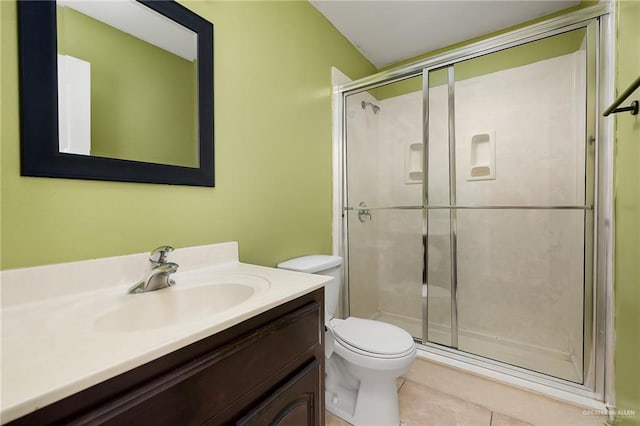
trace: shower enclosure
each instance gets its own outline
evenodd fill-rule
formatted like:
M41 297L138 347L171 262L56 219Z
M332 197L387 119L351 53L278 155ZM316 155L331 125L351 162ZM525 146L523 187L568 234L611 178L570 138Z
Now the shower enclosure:
M602 23L594 11L591 16L528 30L527 34L482 44L453 55L443 55L412 67L346 85L342 93L342 212L343 254L347 260L344 308L349 315L389 322L407 330L426 350L602 400L604 359L603 337L593 331L603 329L601 253L593 248L602 236L602 208L598 204L598 176L606 176L605 139L598 136L597 106L602 62L600 55Z

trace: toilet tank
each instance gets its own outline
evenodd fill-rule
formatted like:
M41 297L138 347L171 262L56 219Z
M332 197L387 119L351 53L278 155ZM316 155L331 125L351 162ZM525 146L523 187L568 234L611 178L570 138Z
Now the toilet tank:
M300 272L330 276L335 279L325 285L325 323L334 317L338 304L339 296L342 283L342 266L343 260L340 256L322 255L309 255L288 260L277 265L278 268Z

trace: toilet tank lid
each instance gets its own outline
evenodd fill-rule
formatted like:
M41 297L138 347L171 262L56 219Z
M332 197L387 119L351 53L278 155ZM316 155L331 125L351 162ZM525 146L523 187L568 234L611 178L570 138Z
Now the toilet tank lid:
M291 259L278 264L277 268L309 273L315 273L327 270L342 265L343 260L340 256L322 255L310 255Z

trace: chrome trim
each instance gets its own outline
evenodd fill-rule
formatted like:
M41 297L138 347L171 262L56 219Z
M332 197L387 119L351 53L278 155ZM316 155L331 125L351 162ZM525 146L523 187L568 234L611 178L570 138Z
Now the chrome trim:
M150 252L149 261L152 267L155 266L159 266L167 263L167 258L169 253L173 252L175 250L172 246L164 245L154 249Z
M613 120L599 115L597 123L597 136L598 144L596 173L598 173L596 193L598 207L595 220L596 251L595 302L595 392L610 405L615 403L613 384L613 340L615 334L613 328L613 284L614 228L614 153ZM600 20L602 27L597 47L600 58L597 69L600 84L597 102L599 109L605 107L614 97L614 75L612 62L614 57L614 15L613 14ZM610 338L610 345L606 344Z
M358 206L360 207L357 210L358 218L361 223L365 223L365 219L368 219L368 222L372 220L371 210L367 208L367 205L365 201L361 201Z
M424 208L421 206L399 206L377 207L372 207L364 206L366 207L359 206L357 207L344 207L343 210L348 211L357 211L365 209L368 210L419 210Z
M423 127L422 131L423 141L423 177L422 182L423 188L422 192L423 206L428 205L429 203L428 185L429 179L429 74L428 70L423 70L422 74L423 78L423 86L422 91L423 97L422 101L423 117ZM428 336L429 301L428 296L428 249L429 241L428 237L429 225L429 220L428 211L423 208L423 228L422 233L423 255L422 287L421 291L422 303L422 341L428 341Z
M615 337L614 324L614 300L613 296L614 286L614 274L613 265L615 248L613 231L615 227L613 185L614 142L613 121L602 117L598 117L598 137L601 146L606 147L606 157L602 159L606 173L599 189L599 207L608 224L607 228L601 239L597 236L598 246L604 246L605 250L602 257L598 257L597 262L604 265L605 272L602 277L595 278L601 297L597 298L596 308L603 313L603 323L602 327L605 331L605 336L598 335L595 346L604 348L600 351L605 355L596 377L603 383L596 383L596 392L602 392L605 403L610 407L615 407L614 342ZM598 105L602 106L609 102L614 96L614 61L616 24L615 15L612 13L600 18L600 60L599 69L600 77Z
M342 92L353 92L364 91L382 83L386 84L410 78L415 74L421 73L423 69L428 68L441 67L445 65L507 48L511 46L551 36L555 33L567 31L573 26L577 28L586 26L590 20L611 13L612 6L607 2L599 4L578 10L569 14L551 19L468 45L388 70L339 86L335 89Z
M463 206L450 205L446 206L427 206L423 208L427 209L442 210L442 209L463 210L593 210L593 205L575 206L569 206L571 205L563 206L559 205L551 206L520 206L516 205L494 206Z
M342 317L346 318L350 316L350 299L349 260L349 226L348 215L344 213L343 208L342 217L343 258L343 266L342 270L343 280L341 312ZM342 206L348 205L348 181L347 177L348 169L347 143L348 145L347 134L347 102L346 95L343 93L341 97L342 110L341 119L342 148L341 152L342 158L342 171L341 175L342 183Z
M525 210L529 209L538 210L593 210L593 205L574 206L568 205L552 205L548 206L516 205L492 206L488 205L472 206L448 205L436 206L430 206L399 206L377 207L366 207L366 210L415 210L419 209L432 210L456 209L461 210L490 210L494 209L503 210ZM363 207L343 207L345 211L355 210L353 211L363 210Z
M586 46L586 69L585 139L585 155L584 159L585 175L585 204L598 205L596 190L597 180L596 174L598 158L597 152L598 140L596 136L597 108L596 104L598 96L597 91L598 78L597 63L598 58L597 39L598 22L592 21L586 28L585 34ZM596 326L594 319L596 310L594 302L595 298L595 280L597 264L594 260L595 254L594 250L596 230L596 220L597 212L593 210L589 212L585 212L583 230L584 241L583 298L583 360L582 371L583 385L595 390L596 375L594 362L598 359L596 355L594 333Z
M589 398L593 399L595 395L593 391L581 384L543 374L538 372L477 355L467 352L430 342L422 343L418 343L418 348L430 353L442 356L471 365L487 369L554 388Z
M450 251L451 271L450 282L451 324L450 322L451 346L458 349L458 309L457 278L457 210L453 208L449 210L450 222L449 221L450 230ZM451 206L456 206L456 150L455 127L455 74L454 65L448 66L448 134L449 156L449 202Z
M148 260L148 271L145 277L129 287L125 294L136 294L159 290L172 286L176 283L170 276L178 270L179 265L172 262L167 262L168 254L175 250L172 246L165 245L155 248L150 252Z
M170 275L176 272L179 267L178 264L171 262L167 262L163 263L160 263L152 267L150 272L142 279L128 288L125 294L136 294L145 293L162 289L175 285L175 281L169 277Z
M344 109L343 100L343 95L334 89L338 83L333 78L340 78L336 73L344 74L336 68L332 66L332 122L333 126L332 131L332 254L344 257L343 248L344 248L342 210L343 202L342 198L343 188L342 170L343 170L342 148L343 137L342 133L343 127L342 113Z

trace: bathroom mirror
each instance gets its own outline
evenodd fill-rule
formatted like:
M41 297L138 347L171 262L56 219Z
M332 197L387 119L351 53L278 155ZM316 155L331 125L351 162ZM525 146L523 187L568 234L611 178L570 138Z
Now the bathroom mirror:
M21 175L32 176L207 186L214 186L213 77L213 25L175 1L146 1L122 0L109 2L60 0L56 1L18 1L20 66L21 128Z

